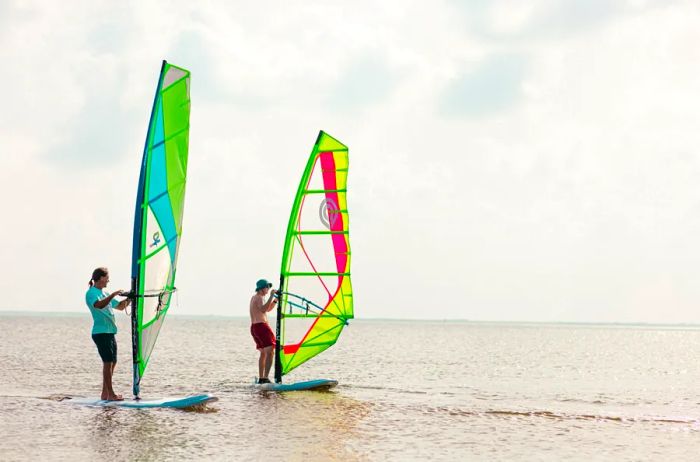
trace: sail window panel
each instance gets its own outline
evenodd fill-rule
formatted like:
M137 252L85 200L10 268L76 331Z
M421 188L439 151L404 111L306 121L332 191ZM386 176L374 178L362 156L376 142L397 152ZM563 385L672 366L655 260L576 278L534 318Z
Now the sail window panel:
M183 78L187 73L186 71L175 66L169 65L163 78L163 83L162 88L164 90L171 86L175 82Z
M160 249L168 243L158 221L155 216L150 206L147 210L146 228L145 239L143 251L143 255L146 256L152 254Z
M168 243L167 234L163 232L150 207L149 206L147 216L143 255L143 260L141 264L142 272L141 276L143 283L143 289L146 291L161 291L164 286L171 284L171 276L170 271L173 265L172 263L173 249L176 240L172 240Z
M345 324L343 320L331 317L320 317L314 324L307 334L302 344L311 347L322 344L330 344L335 343Z
M323 179L321 169L320 162L318 157L316 157L311 172L308 182L304 189L307 190L317 190L324 189L323 183Z
M337 288L337 282L331 281L323 281L323 285L318 276L309 276L307 277L290 277L286 279L287 283L286 292L290 293L308 300L312 303L309 307L308 314L318 314L321 309L325 308L328 301ZM285 313L294 313L301 314L306 313L306 305L304 301L292 296L288 298L291 304L283 304L283 309ZM314 304L321 308L315 307ZM331 283L329 287L327 283ZM326 285L327 289L323 286Z
M316 318L285 318L285 327L283 341L283 345L295 345L302 341L305 335L309 330Z
M284 274L286 277L288 274L299 273L314 273L315 270L311 262L304 253L299 243L295 241L292 245L293 257L290 262L288 268Z
M336 294L343 281L348 276L324 275L304 273L304 276L298 275L288 277L288 284L285 291L302 297L312 302L322 308L328 308L332 299ZM293 303L301 304L298 300L289 299ZM318 311L312 304L311 309ZM295 275L300 273L291 273Z
M283 373L285 374L323 351L335 343L343 328L344 322L331 317L321 317L316 319L301 340L293 342L285 342L282 354Z
M347 258L347 255L337 255L333 244L331 235L298 235L294 241L293 256L289 266L289 273L307 272L328 273L338 273L344 271L339 271L338 262L338 257Z
M153 322L156 317L158 313L159 303L158 297L143 297L142 308L142 317L138 320L141 327L145 324Z
M172 281L172 273L171 275L172 263L170 257L170 252L163 250L149 257L142 266L143 287L144 295L156 295L161 293ZM163 309L162 302L159 305L159 297L145 297L142 318L142 324L146 324L152 320L157 315L157 311Z
M346 231L348 222L347 210L343 209L341 204L345 201L341 201L337 194L330 195L313 194L305 196L303 204L299 211L299 219L295 231L308 232L332 231L337 232Z
M152 313L149 319L144 315L140 323L140 328L145 329L156 320L160 318L169 307L173 294L170 288L162 291L154 291L147 293L147 296L143 297L143 308L142 312L145 314Z
M285 292L301 297L309 301L308 307L305 301L293 296L287 298L283 298L283 307L284 313L317 315L324 309L332 309L336 315L342 307L335 308L336 303L333 299L342 283L342 278L335 276L324 276L313 275L309 276L293 276L286 279L287 284Z
M141 331L141 342L140 361L139 365L141 375L145 370L146 366L153 350L159 333L165 318L165 315L156 320L147 327Z

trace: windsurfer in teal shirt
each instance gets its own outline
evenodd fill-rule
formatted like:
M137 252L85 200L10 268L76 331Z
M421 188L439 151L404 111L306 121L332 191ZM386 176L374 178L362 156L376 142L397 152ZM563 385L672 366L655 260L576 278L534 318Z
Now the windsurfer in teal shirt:
M103 381L101 399L113 401L123 400L122 396L115 393L112 386L112 379L117 360L117 345L115 336L117 329L113 309L123 310L131 303L128 298L120 302L113 299L117 296L121 296L124 292L120 289L109 294L105 289L109 281L109 274L107 268L102 267L94 269L85 298L93 319L92 338L96 345L103 363Z

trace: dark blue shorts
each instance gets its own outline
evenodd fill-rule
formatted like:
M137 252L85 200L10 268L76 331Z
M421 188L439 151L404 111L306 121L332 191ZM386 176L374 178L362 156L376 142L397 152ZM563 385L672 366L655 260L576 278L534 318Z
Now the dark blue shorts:
M115 334L104 333L100 334L95 334L91 336L96 345L100 356L103 362L108 363L117 363L117 346Z

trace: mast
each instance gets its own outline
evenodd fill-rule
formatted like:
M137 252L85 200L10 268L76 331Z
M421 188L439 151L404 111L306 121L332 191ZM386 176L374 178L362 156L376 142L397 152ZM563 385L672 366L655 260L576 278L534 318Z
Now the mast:
M282 379L282 368L280 355L281 351L281 324L283 315L282 306L282 290L284 282L284 275L280 274L280 280L277 307L276 332L275 359L274 373L275 375L275 383L281 383Z
M138 289L138 278L132 278L130 297L132 306L131 321L132 345L133 380L133 386L132 390L135 399L140 399L139 395L140 393L140 378L138 364L138 353L139 349L138 334L138 317L137 319L138 306L136 293Z
M147 211L144 203L148 156L148 147L152 136L152 132L159 93L162 85L163 75L167 62L163 59L160 72L158 84L155 93L144 149L139 179L135 209L132 254L132 266L131 289L129 296L132 304L131 322L133 375L133 394L135 399L139 399L140 389L139 356L140 346L138 331L139 286L140 260L142 247L144 215Z

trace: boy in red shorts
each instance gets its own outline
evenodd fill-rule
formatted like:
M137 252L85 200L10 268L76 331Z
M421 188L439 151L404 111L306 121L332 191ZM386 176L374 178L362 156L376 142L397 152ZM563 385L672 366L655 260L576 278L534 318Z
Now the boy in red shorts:
M250 301L251 333L256 344L256 348L260 351L259 366L259 377L257 384L270 383L268 376L272 365L274 349L276 344L276 339L274 334L268 323L267 317L267 313L275 308L277 300L274 296L276 290L271 290L272 284L264 279L259 279L256 284L255 293ZM270 296L265 302L265 296L270 292Z

